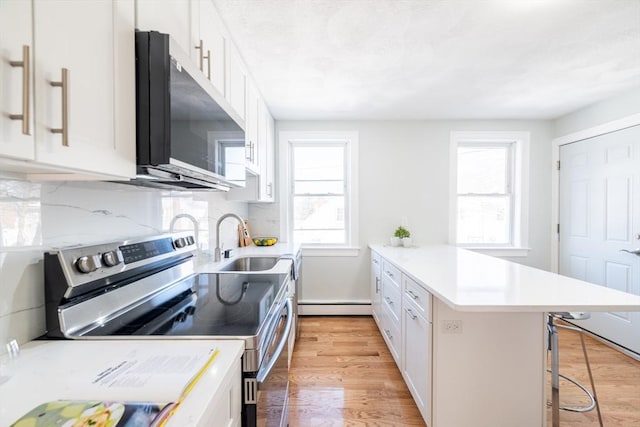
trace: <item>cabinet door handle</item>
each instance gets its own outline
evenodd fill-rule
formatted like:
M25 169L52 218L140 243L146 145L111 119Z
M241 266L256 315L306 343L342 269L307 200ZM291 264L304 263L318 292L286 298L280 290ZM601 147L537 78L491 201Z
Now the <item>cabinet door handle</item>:
M10 65L13 67L22 67L22 114L10 114L9 116L11 120L22 120L22 133L25 135L30 135L30 81L29 77L30 73L30 49L28 45L23 45L22 54L22 61L10 61Z
M195 49L199 50L199 67L201 72L203 72L204 51L203 48L203 41L201 38L199 41L199 44L195 46Z
M207 79L210 80L211 80L211 52L212 51L208 50L206 55L202 58L207 60L208 69L207 74Z
M408 313L412 320L415 320L417 317L418 316L414 314L411 309L406 309L407 314Z
M410 295L414 300L419 298L418 297L418 296L410 290L407 290L406 293Z
M380 280L377 276L375 279L375 287L376 285L375 289L376 293L379 293L379 284Z
M61 81L54 82L50 82L50 85L54 87L61 87L62 91L62 122L60 128L52 128L50 131L55 134L62 134L62 146L69 146L68 141L68 112L69 102L68 98L69 84L69 70L66 68L62 68L61 71L62 72Z
M272 195L273 197L273 185L272 183L268 183L267 186L267 195L271 197Z

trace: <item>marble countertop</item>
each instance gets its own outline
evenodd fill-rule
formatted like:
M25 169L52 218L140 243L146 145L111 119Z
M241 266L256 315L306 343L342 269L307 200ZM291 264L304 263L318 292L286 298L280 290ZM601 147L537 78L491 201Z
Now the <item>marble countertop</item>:
M538 312L561 311L640 311L640 296L633 295L586 282L448 245L429 246L408 248L371 244L370 248L392 263L410 277L420 283L429 291L452 308L459 311L490 312Z
M58 400L90 400L120 402L167 401L178 398L188 382L178 381L169 376L162 379L162 387L151 387L142 385L146 372L140 368L147 358L152 356L154 363L174 363L177 358L184 360L184 354L206 354L209 349L218 349L219 353L211 365L200 378L181 404L173 417L168 420L167 427L188 425L184 420L197 420L202 417L211 398L221 386L224 378L230 368L242 355L244 344L241 340L186 340L179 343L171 340L101 340L79 341L32 341L23 347L17 360L12 368L12 376L0 385L0 425L7 426L40 404ZM105 375L105 366L115 366L119 369L125 363L142 365L136 372L138 384L130 381L124 385L106 385L96 379ZM162 357L174 360L161 362ZM180 346L178 352L175 346Z

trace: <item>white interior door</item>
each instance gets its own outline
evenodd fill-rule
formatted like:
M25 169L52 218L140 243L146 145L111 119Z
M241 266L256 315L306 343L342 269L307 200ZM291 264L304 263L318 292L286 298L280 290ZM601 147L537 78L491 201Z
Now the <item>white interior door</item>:
M640 125L560 146L560 216L559 273L625 292L640 295L640 257L622 250L632 251L640 248ZM593 312L590 319L576 323L588 330L632 351L640 354L640 312Z

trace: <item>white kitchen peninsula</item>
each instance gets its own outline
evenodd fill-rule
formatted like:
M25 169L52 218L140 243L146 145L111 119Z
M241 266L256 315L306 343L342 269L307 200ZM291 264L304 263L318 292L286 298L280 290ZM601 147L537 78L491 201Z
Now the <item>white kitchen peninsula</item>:
M640 311L640 296L631 295L507 261L446 245L412 248L372 245L372 304L374 317L429 427L521 427L546 425L545 371L546 367L546 313L556 311Z

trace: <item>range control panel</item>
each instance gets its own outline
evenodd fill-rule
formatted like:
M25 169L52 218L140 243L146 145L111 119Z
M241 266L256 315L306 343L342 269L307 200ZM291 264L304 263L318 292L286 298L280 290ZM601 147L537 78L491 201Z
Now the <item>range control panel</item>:
M194 236L184 233L176 233L177 234L155 236L145 239L138 239L81 247L72 247L49 252L48 255L57 258L60 265L65 265L69 276L69 282L85 282L92 275L91 279L100 278L96 276L108 276L127 269L128 265L133 264L137 266L144 265L145 261L150 263L162 259L183 253L193 252L196 248L196 242Z

